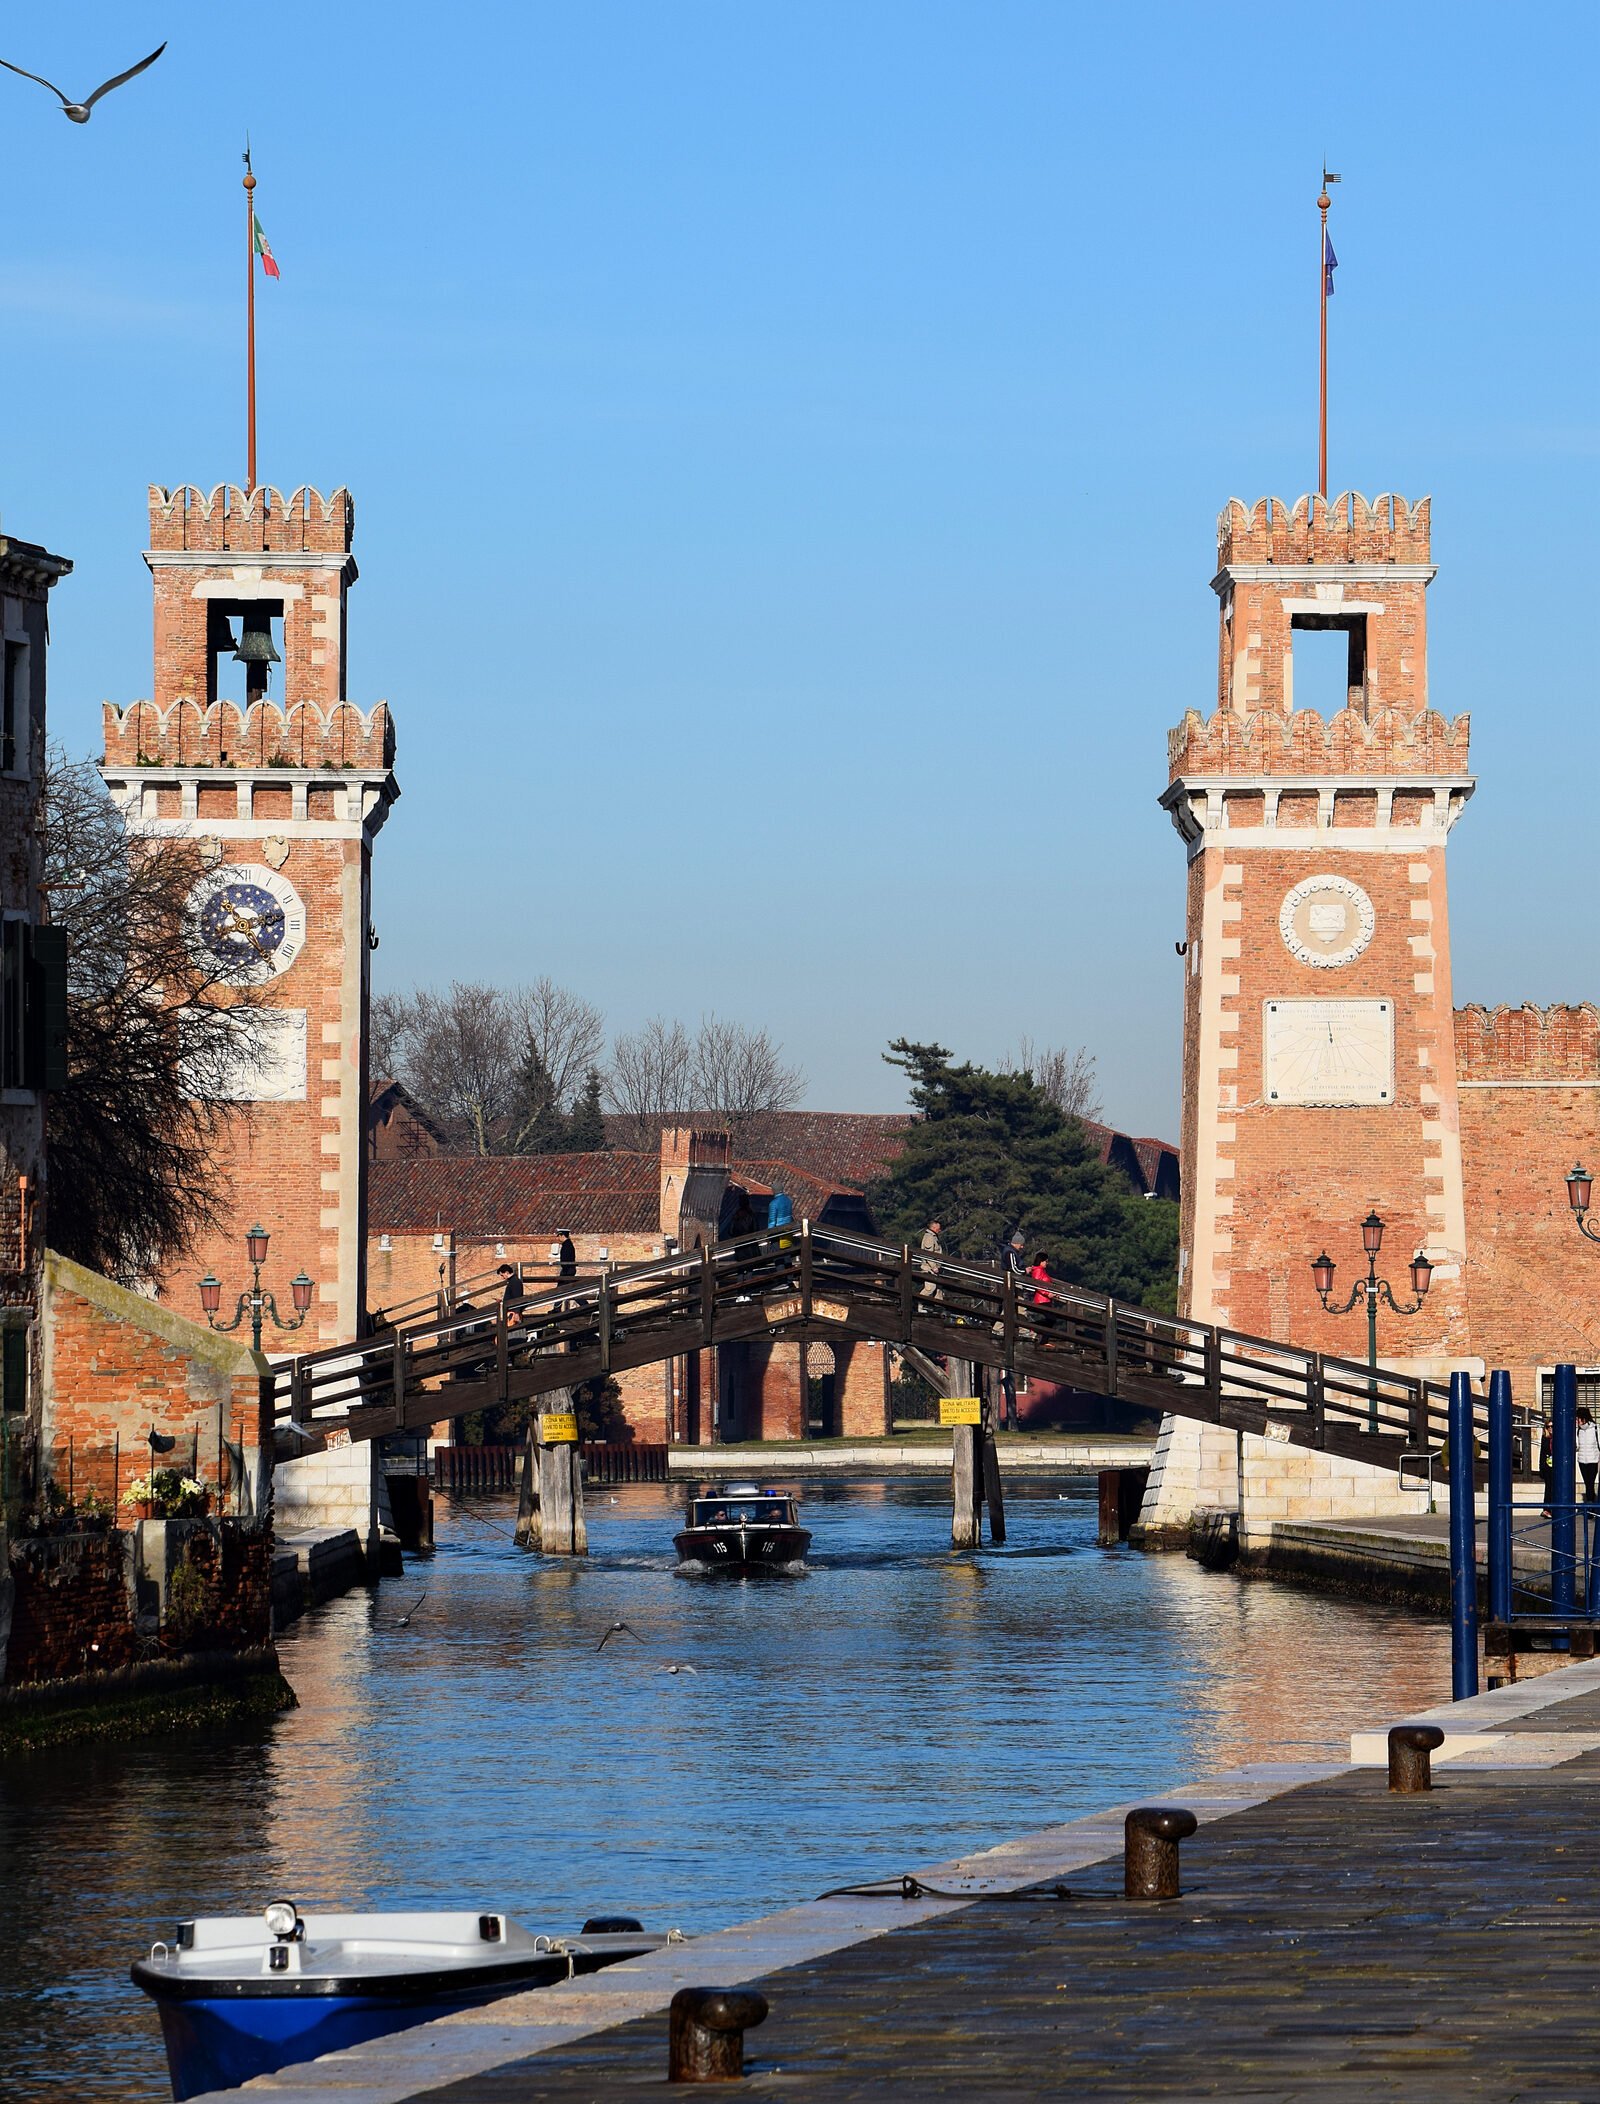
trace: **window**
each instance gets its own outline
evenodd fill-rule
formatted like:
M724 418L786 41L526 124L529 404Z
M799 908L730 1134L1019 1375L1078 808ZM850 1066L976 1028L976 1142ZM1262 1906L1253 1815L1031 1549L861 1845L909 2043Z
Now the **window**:
M8 1414L23 1411L27 1403L28 1369L28 1331L20 1326L8 1326L0 1330L0 1409Z
M1362 709L1365 701L1367 632L1365 615L1296 615L1291 616L1292 687L1294 709L1312 711L1329 720L1347 706Z
M26 771L29 755L31 723L28 680L28 647L25 640L6 638L3 645L3 669L0 673L0 773Z
M1600 1369L1578 1368L1576 1383L1576 1406L1600 1418ZM1553 1407L1554 1393L1554 1370L1541 1370L1539 1377L1541 1410L1544 1415L1549 1415Z

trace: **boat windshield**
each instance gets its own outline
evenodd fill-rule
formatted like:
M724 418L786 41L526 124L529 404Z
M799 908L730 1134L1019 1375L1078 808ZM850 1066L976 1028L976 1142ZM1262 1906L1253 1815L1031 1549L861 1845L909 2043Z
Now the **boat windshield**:
M790 1499L774 1496L737 1498L725 1497L696 1500L693 1505L692 1524L698 1526L784 1524L791 1520Z

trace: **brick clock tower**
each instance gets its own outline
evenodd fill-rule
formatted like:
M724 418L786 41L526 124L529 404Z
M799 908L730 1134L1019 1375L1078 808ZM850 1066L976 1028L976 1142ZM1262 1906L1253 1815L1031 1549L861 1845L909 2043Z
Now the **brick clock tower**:
M396 797L392 727L385 703L363 713L345 699L353 507L349 494L239 487L151 489L149 563L154 589L154 697L105 711L103 777L133 824L193 837L208 868L192 903L196 935L226 970L267 991L272 1023L254 1070L239 1074L227 1165L231 1188L223 1231L196 1248L161 1288L180 1313L199 1317L196 1281L209 1268L224 1281L226 1308L248 1282L243 1235L257 1217L272 1235L268 1276L286 1313L289 1277L303 1268L315 1282L312 1310L297 1342L307 1347L356 1337L364 1311L364 1153L372 843Z
M1358 1223L1374 1206L1388 1224L1380 1269L1403 1287L1412 1251L1424 1248L1437 1266L1423 1310L1408 1320L1380 1311L1379 1350L1386 1365L1434 1374L1477 1362L1466 1357L1465 1230L1446 888L1447 839L1474 787L1468 768L1468 718L1446 720L1428 707L1425 594L1431 581L1429 501L1318 497L1230 504L1219 520L1220 665L1216 713L1189 712L1169 739L1170 785L1161 799L1187 848L1180 1308L1187 1315L1359 1361L1367 1350L1362 1312L1335 1319L1317 1301L1309 1261L1325 1246L1340 1264L1337 1299L1364 1267ZM1390 1475L1171 1419L1164 1425L1143 1518L1147 1535L1184 1527L1195 1504L1289 1518L1323 1513L1413 1509ZM1344 638L1346 705L1330 718L1294 706L1294 645L1318 630Z

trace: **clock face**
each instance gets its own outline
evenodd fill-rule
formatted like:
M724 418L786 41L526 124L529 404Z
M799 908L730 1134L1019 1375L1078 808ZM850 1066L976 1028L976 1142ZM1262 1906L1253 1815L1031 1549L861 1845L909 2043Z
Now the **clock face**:
M1264 1005L1264 1058L1265 1095L1268 1103L1310 1106L1375 1106L1394 1101L1394 1009L1390 1000L1268 1000Z
M1342 876L1326 874L1308 877L1292 887L1283 900L1279 917L1281 937L1292 955L1305 964L1327 969L1347 964L1363 952L1374 935L1375 915L1371 900L1359 885Z
M263 865L221 864L195 886L190 903L195 940L206 960L235 980L258 983L288 969L303 947L306 925L305 908L294 886L279 873Z

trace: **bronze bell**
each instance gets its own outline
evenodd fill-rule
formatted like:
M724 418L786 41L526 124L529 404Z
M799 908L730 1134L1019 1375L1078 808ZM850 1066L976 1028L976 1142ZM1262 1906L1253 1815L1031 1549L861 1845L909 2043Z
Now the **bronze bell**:
M246 610L241 617L241 630L237 646L233 652L234 660L250 665L264 665L281 661L271 639L270 618L260 613Z

